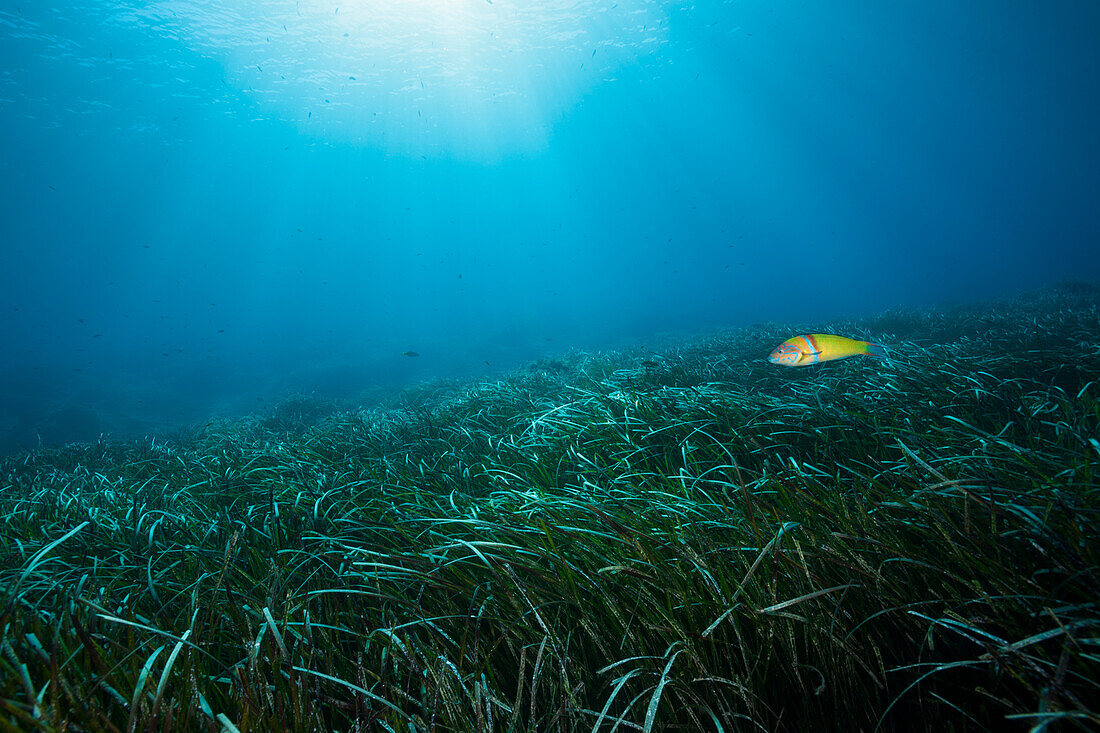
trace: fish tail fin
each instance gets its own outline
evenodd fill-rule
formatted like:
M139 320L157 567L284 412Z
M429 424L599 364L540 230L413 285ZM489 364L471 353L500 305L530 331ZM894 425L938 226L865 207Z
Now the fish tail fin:
M866 342L866 349L865 354L876 359L887 359L887 354L885 348L880 344L872 342Z

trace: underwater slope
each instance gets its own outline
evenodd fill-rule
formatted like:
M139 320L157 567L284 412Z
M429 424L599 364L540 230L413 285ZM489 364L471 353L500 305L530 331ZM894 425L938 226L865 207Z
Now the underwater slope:
M854 323L755 328L638 353L580 354L537 363L495 384L437 385L408 391L390 408L339 413L303 397L268 417L209 425L170 442L100 443L32 453L0 463L0 727L10 730L914 730L1086 729L1097 724L1100 572L1097 554L1100 388L1100 290L1079 284L981 308L891 313ZM763 362L776 343L803 331L837 332L884 343L891 360L852 359L793 371Z

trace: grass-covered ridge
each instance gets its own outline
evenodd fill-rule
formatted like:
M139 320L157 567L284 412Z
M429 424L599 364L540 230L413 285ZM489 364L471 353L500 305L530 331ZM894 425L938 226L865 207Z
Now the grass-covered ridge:
M303 398L267 417L207 426L171 442L102 442L4 459L0 471L0 730L790 730L1087 730L1100 723L1100 559L1097 552L1100 446L1100 290L1078 285L983 308L889 314L855 323L756 328L643 353L581 354L535 364L498 383L425 387L407 392L392 407L334 413ZM887 363L856 359L804 369L773 367L762 359L777 342L807 330L825 330L882 341L896 358Z

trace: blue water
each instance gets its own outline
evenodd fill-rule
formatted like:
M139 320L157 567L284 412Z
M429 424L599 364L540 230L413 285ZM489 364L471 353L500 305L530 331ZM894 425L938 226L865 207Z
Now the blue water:
M810 323L883 311L998 298L1069 278L1100 280L1100 104L1097 93L1100 4L1091 1L705 2L510 0L154 0L150 2L6 0L0 10L0 338L0 448L158 431L216 416L254 413L294 390L348 398L441 377L491 378L541 355L642 343L665 333L689 334L765 321Z

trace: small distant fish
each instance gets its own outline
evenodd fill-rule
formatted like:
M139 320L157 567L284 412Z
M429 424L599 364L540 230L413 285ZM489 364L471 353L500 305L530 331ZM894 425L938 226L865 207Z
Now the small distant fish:
M770 363L794 367L811 365L821 362L843 359L857 355L864 355L876 358L885 358L885 352L882 346L872 342L856 340L834 335L822 334L808 334L786 340L772 351L768 358Z
M409 350L411 351L407 351L403 352L403 355L407 357L418 357L421 355L417 352L413 351Z

